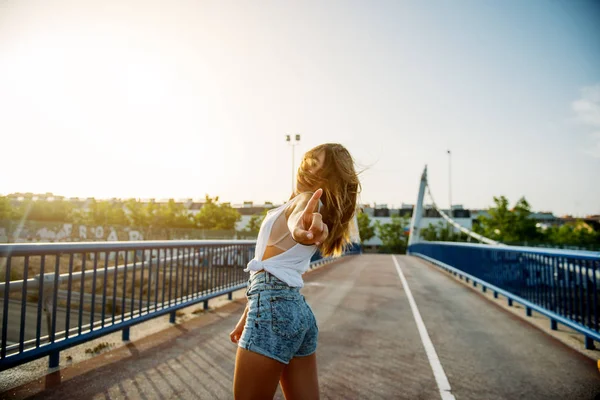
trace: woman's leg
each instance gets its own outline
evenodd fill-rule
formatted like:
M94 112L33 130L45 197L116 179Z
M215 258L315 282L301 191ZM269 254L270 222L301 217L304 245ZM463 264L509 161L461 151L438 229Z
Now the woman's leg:
M302 357L294 357L289 364L284 367L280 382L286 400L319 400L319 387L318 382L316 352L310 355Z
M238 347L236 357L233 385L234 400L253 400L272 399L274 395L285 364L260 354Z

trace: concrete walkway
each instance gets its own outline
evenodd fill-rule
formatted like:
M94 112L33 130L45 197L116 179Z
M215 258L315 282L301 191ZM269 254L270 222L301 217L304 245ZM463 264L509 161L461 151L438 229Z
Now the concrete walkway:
M404 256L395 256L407 281L450 388L446 395L461 399L591 399L600 393L600 376L594 362L484 299L479 295L421 260ZM306 286L303 291L319 322L320 336L318 355L322 399L440 399L439 374L435 377L411 308L392 256L388 255L362 255L348 258L305 275ZM2 398L89 399L230 399L236 347L229 340L228 335L242 313L245 301L236 301L220 309L88 360L63 369L39 381L22 386L1 395ZM283 399L279 390L275 398Z

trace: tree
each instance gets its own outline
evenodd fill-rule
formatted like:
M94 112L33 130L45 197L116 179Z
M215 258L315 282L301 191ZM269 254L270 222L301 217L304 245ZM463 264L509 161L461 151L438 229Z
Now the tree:
M382 224L378 221L376 221L375 225L378 235L382 242L382 250L386 252L398 253L402 253L406 252L407 238L405 230L408 225L408 220L404 218L394 215L391 219L391 223Z
M447 223L439 221L436 225L430 223L428 227L422 228L420 232L420 237L427 241L434 241L457 242L463 242L467 241L468 237L467 235L461 232L455 232L453 228Z
M194 221L192 216L183 204L176 203L173 199L169 199L168 204L158 204L155 208L153 218L154 223L153 225L159 228L171 228L188 229L194 227Z
M127 210L127 217L130 225L136 228L145 229L149 227L151 223L150 216L147 210L147 206L139 201L134 199L129 199L125 201L125 206Z
M22 202L17 210L14 210L13 217L19 219L24 218L27 220L45 222L72 222L74 207L72 203L59 199L51 201L45 200L34 200L29 197Z
M119 201L117 202L113 202L101 200L99 201L92 199L88 205L88 211L79 210L75 210L74 215L74 222L86 225L100 225L104 226L111 225L126 225L128 221L126 214L123 208L123 203Z
M358 227L359 233L361 240L361 244L369 240L375 236L375 226L371 226L371 221L367 213L360 212L357 216Z
M204 204L198 213L194 218L196 226L202 229L223 230L231 230L235 229L235 224L242 218L238 211L234 209L228 204L218 204L218 196L213 199L206 195Z
M262 224L263 221L268 211L269 210L265 210L260 213L259 213L252 215L249 221L248 226L246 229L249 232L254 233L258 233Z
M557 245L589 249L600 249L600 232L596 231L588 224L581 220L576 220L576 221L565 224L559 227L555 226L548 227L544 232L544 242Z
M554 226L544 227L539 226L531 216L531 206L524 197L520 198L512 209L509 209L509 203L505 196L494 197L495 206L489 209L489 217L480 216L473 224L473 231L487 237L507 244L557 246L569 246L580 248L596 249L600 247L600 232L596 232L592 226L581 220L570 222L559 227Z
M515 205L512 211L514 215L513 235L515 240L520 242L537 241L541 236L541 235L536 226L536 221L530 217L531 213L531 206L524 197L521 197Z
M447 224L440 221L438 221L436 225L430 223L428 227L422 228L420 232L420 236L423 240L430 241L450 241L451 236L450 233L450 229Z
M511 236L514 222L514 217L508 207L508 199L504 196L503 196L493 198L495 205L488 210L490 217L479 216L477 220L478 223L473 225L475 232L494 240L505 241Z
M489 217L480 216L472 227L474 231L486 237L506 243L517 243L538 241L542 236L536 225L536 221L530 217L531 213L531 206L524 197L520 198L512 209L509 209L509 200L504 196L494 197L495 207L491 207L488 211Z
M0 220L10 220L15 218L15 211L14 211L9 198L5 196L0 196Z

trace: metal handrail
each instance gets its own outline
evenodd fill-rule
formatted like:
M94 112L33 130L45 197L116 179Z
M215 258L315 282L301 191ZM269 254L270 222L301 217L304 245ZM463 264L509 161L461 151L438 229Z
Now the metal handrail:
M162 249L201 246L238 245L254 245L257 240L172 240L166 241L150 240L148 241L127 241L89 242L33 243L22 243L0 244L0 257L14 256L53 255L59 253L63 253L67 254L71 253L113 251L117 246L121 251L130 250L141 250Z
M41 275L39 274L32 278L26 282L22 280L10 281L8 289L12 292L20 291L25 284L28 291L39 288L40 284ZM58 275L57 282L59 284L69 279L69 275L73 279L79 279L83 273L85 279L89 279L93 277L94 271L88 270L83 272L79 271L69 274L67 273ZM62 242L53 244L44 244L44 246L52 250L45 254L55 255L57 251L68 254L73 252L77 252L77 248L72 248L72 246L61 246ZM181 260L185 256L170 257L166 257L154 258L148 261L153 265L160 261L167 262L174 260ZM43 277L45 284L55 284L55 273L46 273ZM120 272L124 270L126 266L123 264L115 267L109 267L102 270L108 273ZM93 249L99 249L107 246L78 246L78 248L88 252L94 251ZM222 243L215 241L192 241L198 244L205 245L217 245ZM12 256L25 255L32 255L22 248L19 252L10 254ZM0 295L4 294L7 284L4 282L0 282ZM238 241L242 243L237 242L234 244L254 244L254 241ZM145 250L158 248L153 246L153 247L137 249L135 250ZM3 256L2 251L2 245L0 245L0 257ZM224 250L216 248L215 252L221 252ZM106 242L114 245L121 242ZM143 263L139 262L134 266L139 267ZM40 251L40 247L36 247L36 253ZM89 242L90 245L98 244L95 242ZM69 249L64 251L62 247ZM134 267L131 263L128 267ZM160 250L166 247L159 247Z
M232 293L247 286L247 274L242 271L254 255L255 240L180 240L170 241L54 243L34 244L0 244L0 256L5 258L5 282L0 283L1 316L0 371L48 355L50 368L58 366L60 351L116 331L121 331L123 340L128 340L131 326L169 313L169 322L175 323L177 310L202 302L207 309L209 299L224 295L232 299ZM18 338L7 339L9 306L15 311L15 300L10 298L12 293L18 293L20 304ZM11 271L17 265L13 260L24 258L23 279L10 281ZM28 277L28 262L35 257L39 259L39 273L32 278ZM315 255L310 268L332 260ZM73 271L80 254L82 271ZM61 272L60 264L68 262L68 273ZM27 301L32 291L37 295L37 300ZM90 263L85 263L89 254L95 255ZM355 246L347 255L358 252ZM67 303L59 306L58 301L66 301ZM61 255L69 255L67 261ZM41 331L45 325L47 333ZM109 267L109 259L114 265Z
M0 297L2 301L2 327L0 349L0 371L50 354L50 367L57 366L61 350L121 329L124 341L128 339L130 326L170 313L170 321L175 322L177 310L201 302L207 307L209 299L239 290L247 285L247 276L241 271L253 256L255 240L194 240L182 241L107 242L22 244L0 244L0 257L4 257L5 282L0 283ZM28 264L35 257L39 271L34 278L28 278ZM11 269L22 268L23 280L10 281ZM9 308L13 310L10 319L19 318L10 328L16 335L8 340ZM74 271L75 262L82 262L82 270ZM11 294L16 292L20 304L11 299ZM27 301L32 292L37 296L37 300ZM94 257L91 262L85 263L90 253ZM19 257L25 259L17 268ZM61 267L68 264L68 273Z
M501 246L485 244L477 244L462 242L426 241L428 242L421 242L421 244L431 244L445 246L451 246L470 247L480 249L489 249L489 250L518 253L527 253L548 256L569 257L588 260L598 260L600 257L600 252L581 250L554 249L537 247L519 246L505 245Z
M495 298L500 294L506 297L510 306L514 301L524 306L529 317L533 310L549 318L553 330L557 330L557 322L585 335L585 349L594 349L594 341L600 341L600 258L600 253L595 252L532 248L513 246L494 246L479 244L436 242L422 242L409 247L409 254L422 258L440 267L481 286L484 291L488 289L493 290Z

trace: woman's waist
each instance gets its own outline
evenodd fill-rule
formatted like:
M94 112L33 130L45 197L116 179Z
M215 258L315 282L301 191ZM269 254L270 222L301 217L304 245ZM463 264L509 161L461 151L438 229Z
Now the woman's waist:
M257 272L261 270L267 270L272 271L276 269L279 270L284 270L288 273L304 273L310 266L311 257L302 257L296 258L288 257L286 258L273 257L261 260L255 258L249 261L245 270L246 271L250 271Z
M299 292L300 287L292 286L265 270L261 270L252 274L249 280L248 285L248 291L265 290L284 290L292 292Z

